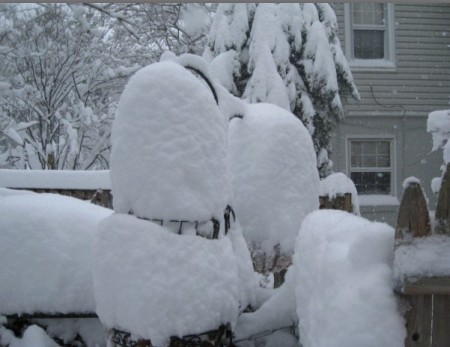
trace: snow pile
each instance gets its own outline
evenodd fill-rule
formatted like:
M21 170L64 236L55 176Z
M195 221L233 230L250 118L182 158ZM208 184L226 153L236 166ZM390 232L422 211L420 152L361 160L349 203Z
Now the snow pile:
M149 338L155 346L165 345L171 336L201 333L217 328L221 324L230 322L233 328L238 314L239 295L236 263L229 238L209 240L195 236L176 235L154 223L123 214L115 214L101 223L95 245L95 255L94 280L97 314L105 326L132 332L135 338Z
M127 84L120 100L112 132L111 177L115 211L122 213L132 212L139 217L164 219L207 220L222 213L227 204L226 135L226 124L216 104L210 89L193 74L174 62L167 61L147 66L136 73Z
M295 283L293 270L291 267L286 274L285 283L279 288L275 290L273 294L259 309L254 312L241 314L238 320L236 331L236 340L239 341L259 334L262 332L267 332L290 326L298 322L296 309L295 288ZM279 345L284 347L284 344Z
M392 260L394 243L394 230L386 224L371 222L362 218L341 211L321 210L310 214L303 223L297 240L294 261L296 280L295 291L299 321L300 341L304 347L353 347L404 346L405 330L403 320L397 310L396 300L392 288L392 271L390 265Z
M238 219L241 223L244 235L254 256L259 253L268 255L262 271L271 271L273 260L274 247L279 244L281 253L291 255L294 247L294 241L303 218L312 211L318 208L319 180L312 140L307 130L293 114L275 105L261 103L249 105L243 119L234 119L229 124L229 151L232 186L234 199L233 204Z
M250 306L254 309L257 305L256 291L259 289L259 284L257 276L254 270L249 249L242 233L241 226L237 220L232 226L228 234L232 244L235 259L237 264L237 268L239 291L239 300L240 312Z
M442 235L432 235L432 236L421 238L415 238L410 242L398 245L395 250L394 267L394 277L398 285L402 284L406 278L417 277L450 276L450 237Z
M52 194L31 194L7 195L0 198L0 314L14 314L43 312L48 313L91 313L95 311L95 306L92 275L92 245L98 222L111 214L112 211L74 198Z
M359 202L357 191L355 186L352 180L342 173L335 173L328 176L324 179L320 181L320 185L319 192L320 196L328 196L332 200L338 195L345 195L346 193L350 193L352 198L352 203L353 211L356 215L360 215Z
M5 328L0 326L0 346L19 347L61 347L52 339L51 339L43 329L37 325L30 325L24 332L22 337L20 338L15 337L13 332Z
M0 169L0 187L10 188L47 189L110 189L111 186L109 174L109 170L97 170L93 171L73 170L16 170Z

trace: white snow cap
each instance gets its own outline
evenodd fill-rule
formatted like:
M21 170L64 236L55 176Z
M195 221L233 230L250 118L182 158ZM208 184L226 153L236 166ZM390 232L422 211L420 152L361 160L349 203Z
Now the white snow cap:
M120 100L112 132L111 176L115 211L125 213L131 211L139 217L165 219L208 220L214 216L221 216L227 203L226 142L226 124L215 102L211 90L192 73L175 63L168 61L150 65L138 71L127 84Z
M409 176L411 177L406 178L403 183L402 186L404 190L408 188L410 186L414 184L422 185L420 179L417 178L413 176Z
M296 242L294 261L296 280L296 294L300 341L304 347L376 347L380 346L403 347L406 334L403 320L397 309L396 299L394 295L391 264L393 259L394 237L394 230L386 224L372 222L342 211L321 210L312 213L304 220Z
M319 178L316 166L316 159L311 137L301 122L292 113L274 105L261 103L249 105L243 119L233 119L229 126L229 145L230 167L234 200L233 206L243 229L243 233L252 251L259 250L269 255L273 253L273 247L280 243L282 253L292 253L294 241L303 218L309 213L318 208Z
M353 211L356 215L360 215L359 203L357 191L353 181L349 178L343 173L338 172L328 176L324 179L320 181L320 196L327 196L331 199L333 199L338 195L343 195L347 193L350 193L352 197L352 203Z
M0 314L14 314L43 312L48 313L95 313L95 306L92 275L92 246L98 222L110 215L113 211L74 198L52 194L23 194L0 197Z
M179 336L202 333L217 328L220 324L229 323L234 327L238 313L239 297L237 267L230 240L227 236L217 240L208 240L197 236L175 235L154 223L123 214L115 214L100 223L98 235L95 245L94 287L98 315L104 325L109 328L117 328L131 332L135 338L148 338L157 346L164 346L171 336Z

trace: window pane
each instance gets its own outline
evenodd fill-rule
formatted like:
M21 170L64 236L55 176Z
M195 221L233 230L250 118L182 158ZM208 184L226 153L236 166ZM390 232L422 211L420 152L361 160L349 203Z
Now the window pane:
M351 172L351 178L355 184L356 187L359 194L389 194L390 192L391 172Z
M384 20L384 3L360 3L352 5L353 19L353 24L360 25L384 25L385 21Z
M365 167L376 167L377 160L376 159L376 155L374 154L370 154L368 155L364 155L363 157L362 166Z
M361 59L384 59L384 38L385 30L354 30L354 58Z
M377 142L373 141L365 141L367 142L362 142L363 144L363 153L366 154L376 154L376 148Z

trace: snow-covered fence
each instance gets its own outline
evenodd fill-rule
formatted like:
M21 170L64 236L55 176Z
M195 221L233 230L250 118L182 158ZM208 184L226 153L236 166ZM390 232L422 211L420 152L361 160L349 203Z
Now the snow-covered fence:
M21 190L28 190L40 193L54 193L72 197L83 200L88 200L95 204L112 209L112 203L111 186L109 174L109 170L88 171L56 170L14 170L0 169L0 187Z
M406 323L407 335L405 342L405 347L439 347L450 346L450 331L447 326L450 319L450 251L449 204L450 182L449 175L450 165L447 165L447 172L443 178L436 210L436 224L435 233L433 234L425 198L422 191L419 180L410 177L404 184L405 192L400 206L396 230L396 242L394 262L394 271L396 282L396 291L406 304L404 315Z

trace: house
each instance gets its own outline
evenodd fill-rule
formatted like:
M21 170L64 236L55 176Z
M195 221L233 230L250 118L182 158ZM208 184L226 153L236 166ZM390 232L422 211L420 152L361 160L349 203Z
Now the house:
M431 190L430 183L433 177L439 176L443 153L431 152L432 144L431 135L426 132L427 115L432 111L449 108L450 94L450 4L402 3L335 3L334 7L338 22L339 38L361 96L360 102L348 99L345 108L346 118L338 123L332 135L332 157L335 171L346 173L354 182L358 190L362 215L369 219L383 221L395 226L398 207L403 193L402 182L411 175L421 179L431 210L435 209L436 199Z

